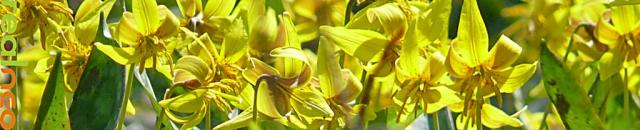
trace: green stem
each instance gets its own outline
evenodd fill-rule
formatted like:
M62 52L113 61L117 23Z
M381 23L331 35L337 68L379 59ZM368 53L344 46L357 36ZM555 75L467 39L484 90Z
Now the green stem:
M628 118L631 113L629 113L629 94L627 86L628 88L628 78L627 73L628 75L627 71L628 71L626 67L624 70L624 81L625 85L624 86L624 91L623 89L624 93L623 92L624 99L622 100L624 100L623 104L624 110L623 109L624 113L624 118L626 119L630 119Z
M207 105L206 115L205 119L206 123L205 122L206 128L205 126L206 130L210 130L212 129L211 126L211 110L210 112L211 108L211 106L207 101L206 105Z
M349 1L346 8L344 23L346 25L350 20L351 16L351 12L353 8L356 4L356 0L349 0Z
M434 130L439 130L439 125L438 112L436 112L432 114L431 113L433 122Z
M585 28L589 26L589 24L581 24L577 26L576 29L574 29L570 35L570 37L569 44L563 57L563 61L566 62L568 58L568 56L570 52L573 45L574 37L573 39L573 34L577 33L581 27L585 27Z
M482 130L481 113L482 106L483 104L483 100L484 100L481 93L480 87L477 87L476 91L477 91L475 96L477 101L475 105L475 118L476 122L475 122L477 130Z
M121 107L120 111L121 110L119 117L117 126L117 130L121 130L123 129L125 120L127 104L130 96L131 96L132 86L133 75L134 65L129 65L129 67L126 78L126 81L124 93L124 97L122 101Z
M538 130L542 130L544 127L544 129L548 129L546 119L547 118L549 113L551 109L551 104L549 103L547 103L547 106L544 113L542 118L541 125L540 125Z
M164 120L164 118L166 115L165 110L164 112L164 108L161 108L160 112L157 118L155 125L155 130L160 130L161 125ZM176 86L173 86L169 88L168 89L165 93L163 97L163 101L165 99L167 99L171 97L174 90L175 90Z

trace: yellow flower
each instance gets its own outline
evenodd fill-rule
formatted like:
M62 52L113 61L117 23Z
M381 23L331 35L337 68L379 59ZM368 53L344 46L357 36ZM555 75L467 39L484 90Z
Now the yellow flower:
M46 28L51 26L47 26L51 24L71 25L72 14L73 11L68 7L66 1L60 0L20 0L18 1L20 9L18 10L19 20L17 27L17 31L14 33L17 37L31 37L37 31L35 30L39 28L41 47L46 50L47 37L48 33L57 33Z
M480 117L482 121L482 125L491 128L498 128L507 125L514 127L519 127L524 124L516 118L517 114L510 116L505 113L501 110L489 104L482 104L481 108L475 108L476 105L471 105L474 106L470 109L481 109ZM472 118L475 118L477 113L474 111L470 111L467 115L463 114L458 115L455 122L456 122L457 129L461 129L472 130L476 129L477 125ZM455 107L451 109L456 109ZM458 106L458 110L460 110L459 108Z
M613 25L609 22L607 15L603 16L598 23L594 33L597 40L602 43L607 45L609 49L604 53L600 59L599 65L600 79L605 80L609 78L613 75L619 73L623 67L625 68L632 65L624 65L626 61L629 64L634 64L638 59L638 53L640 53L640 48L637 44L640 40L634 37L640 36L640 5L619 5L611 7L610 18Z
M166 64L171 64L171 54L174 48L174 42L172 42L173 35L179 31L179 21L168 8L163 5L158 6L154 0L133 0L132 4L133 8L133 13L129 12L124 13L113 34L114 38L121 43L120 47L111 46L98 43L96 44L97 48L106 54L116 62L123 65L136 64L140 64L140 69L153 67L166 76L171 77ZM163 65L159 68L155 68L158 64L158 59Z
M419 101L425 113L433 113L448 105L459 102L461 101L455 93L456 92L445 86L445 82L451 79L446 74L445 63L445 57L438 52L434 52L430 53L424 52L419 44L419 35L416 27L417 23L415 19L410 24L408 32L402 45L402 52L399 59L396 62L396 78L401 84L402 89L394 95L397 99L403 102L401 111L407 105L407 101L411 101L410 104ZM426 55L426 58L422 56L422 54Z
M464 99L465 108L462 115L467 115L479 112L470 112L468 108L482 109L484 111L488 108L484 104L484 99L497 94L498 104L502 104L501 93L511 93L526 83L535 72L537 63L527 64L521 64L511 68L511 66L522 52L522 48L505 36L501 36L492 49L488 53L488 35L475 0L464 1L460 19L457 36L450 47L446 62L446 66L456 83L453 89L460 92ZM482 104L484 107L477 107Z

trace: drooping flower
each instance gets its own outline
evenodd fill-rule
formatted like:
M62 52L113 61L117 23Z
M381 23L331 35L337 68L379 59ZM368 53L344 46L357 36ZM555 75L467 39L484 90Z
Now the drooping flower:
M611 6L610 15L603 16L598 22L596 29L594 33L597 40L602 43L608 46L608 50L600 58L599 66L600 78L601 80L605 80L609 78L613 75L619 73L623 68L627 68L635 65L640 53L640 47L638 43L640 39L636 37L640 37L640 5L622 5ZM608 21L610 16L611 23Z
M446 59L446 66L456 83L452 89L460 92L460 95L464 97L464 107L463 112L460 116L464 118L472 117L476 119L471 125L477 124L482 119L477 119L477 114L483 115L485 113L478 113L479 108L483 111L490 108L490 104L485 104L484 100L492 96L496 96L498 100L498 104L502 104L501 93L512 93L527 82L535 72L537 63L527 64L521 64L514 67L510 66L517 60L522 51L522 48L505 36L501 36L497 42L491 50L487 51L489 46L488 35L475 0L468 0L463 3L463 7L461 12L457 38L453 41ZM494 127L487 122L482 122L485 126ZM515 127L521 124L514 124Z
M163 5L158 6L155 0L133 0L132 4L133 8L133 12L125 12L113 33L114 38L120 42L120 47L111 46L98 43L96 44L97 48L113 59L115 61L120 64L126 65L133 64L140 64L140 69L145 68L155 68L166 76L171 77L169 70L169 66L172 62L171 55L175 45L172 39L179 29L179 21L168 8Z

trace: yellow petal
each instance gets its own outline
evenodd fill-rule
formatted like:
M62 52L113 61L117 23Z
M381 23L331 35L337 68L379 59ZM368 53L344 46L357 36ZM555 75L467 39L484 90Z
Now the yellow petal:
M255 83L261 75L270 75L274 76L279 75L279 72L274 68L265 63L258 59L252 58L251 57L249 68L245 69L242 73L243 76L245 80L246 80L251 84L255 85Z
M177 4L183 17L185 18L189 18L193 17L202 11L202 1L200 0L177 0ZM213 3L212 1L211 3Z
M426 60L420 55L420 48L418 45L419 41L417 41L418 34L416 33L410 33L406 35L405 40L407 41L402 43L402 53L400 57L398 62L397 69L401 71L405 71L408 75L412 76L416 76L423 72L424 67L421 65L425 65ZM407 32L414 32L416 28L416 22L412 22L409 27L409 31Z
M316 22L301 22L297 24L295 24L298 35L299 40L304 43L304 42L308 42L317 38L319 34L319 27Z
M251 124L252 124L253 121L252 114L254 110L250 108L250 109L245 110L239 114L237 116L216 126L213 130L229 130L242 128L246 127Z
M619 39L621 35L615 27L608 22L608 20L606 20L604 16L597 22L596 29L594 33L594 34L598 41L603 43L609 46L609 48L616 48L618 44L620 41Z
M281 83L288 85L300 85L308 83L311 77L311 69L309 61L301 50L291 47L280 47L282 48L277 48L271 51L270 55L274 57L281 57L284 62L282 62L283 64L276 66L282 73L282 78Z
M125 65L136 63L138 63L141 59L140 55L135 54L135 48L131 47L126 47L122 48L116 47L109 45L105 45L101 43L97 43L95 44L97 48L108 56L113 60L120 64Z
M212 1L208 1L205 8L203 13L204 17L204 18L208 18L216 16L226 16L230 14L233 9L236 2L236 0L210 0Z
M537 61L536 63L528 64L521 64L514 67L516 68L512 68L495 71L496 75L493 75L493 77L496 81L498 86L500 86L500 92L507 93L511 93L523 86L524 84L528 82L531 77L535 74L537 67Z
M446 67L449 73L451 74L455 77L460 78L471 76L473 73L473 71L469 64L461 57L458 54L456 49L450 48L449 51L449 53L445 62ZM453 46L455 46L457 43L458 42L453 42Z
M461 57L467 60L470 66L474 67L483 63L487 56L488 46L488 36L486 28L475 0L464 0L460 17L457 36L457 40L460 44L457 45L455 49L457 49Z
M428 62L424 65L425 67L424 72L421 74L424 76L428 76L428 80L433 84L437 82L444 76L447 71L446 70L445 61L445 57L441 54L438 52L436 52L428 56Z
M132 116L136 114L136 112L135 108L131 102L131 100L128 100L127 103L126 109L126 113L127 115L131 115Z
M400 9L398 5L394 4L385 4L383 5L378 7L372 8L367 10L367 17L370 22L377 21L383 28L386 34L391 37L396 38L402 37L405 32L408 25L407 24L406 18L404 12Z
M313 88L309 85L301 87L293 89L291 101L291 105L297 113L307 116L312 117L332 117L334 114L328 104L323 97L321 92Z
M246 31L245 33L245 28L241 19L236 19L233 23L230 28L230 31L225 34L225 37L222 43L221 52L222 50L221 57L225 58L228 62L233 63L234 63L244 56L246 54L248 43L247 45L248 37Z
M178 19L166 6L162 5L161 4L158 8L160 15L163 19L161 24L159 26L160 30L159 28L154 34L160 38L165 39L179 32L179 26L180 24Z
M631 32L637 29L640 24L640 18L638 17L640 14L640 5L622 5L620 6L615 6L611 7L611 17L613 25L614 25L621 34L626 34Z
M157 4L155 0L133 0L132 3L133 15L138 26L137 26L139 31L144 35L149 35L153 33L158 29L160 22L160 15L159 13Z
M167 108L173 111L184 113L193 113L199 111L200 109L204 104L204 99L203 99L207 90L208 89L197 89L181 95L168 99L160 101L158 104L164 108Z
M454 91L450 89L445 86L440 86L436 87L431 87L427 90L425 92L424 90L422 95L423 101L427 101L424 103L428 103L426 108L422 108L425 109L425 113L431 113L436 112L441 109L447 106L452 104L461 102L462 100L456 95L455 91Z
M382 34L373 31L356 29L348 29L341 27L337 27L321 26L320 28L321 36L326 37L328 41L333 43L343 50L348 54L356 57L364 61L368 61L372 59L375 55L381 52L386 47L389 42Z
M205 79L210 72L211 71L208 66L208 64L198 57L187 55L188 56L181 57L177 62L174 69L175 69L175 75L173 81L174 84L182 84L186 82L188 82L192 80L198 80L200 83L205 84ZM194 86L192 87L196 87L198 86Z
M456 118L456 128L459 130L475 130L477 127L477 125L471 122L474 122L474 117L464 116L461 114L459 114Z
M101 2L98 0L88 0L81 3L80 7L79 7L75 17L76 20L74 25L76 33L75 35L81 43L88 43L92 42L95 38L96 32L98 28L100 20L100 15L98 14L99 10L96 11L95 8L99 8Z
M501 110L489 104L483 104L482 109L481 120L482 118L482 124L487 127L492 128L498 128L507 125L514 127L518 127L522 126L522 122L517 119L510 116L505 113Z
M278 118L283 117L286 113L290 112L290 101L288 96L286 92L282 90L284 87L280 86L266 82L261 82L261 84L257 90L257 97L255 97L258 112L266 115L272 118Z
M489 53L489 58L486 60L488 60L486 64L490 67L494 69L500 69L511 66L511 64L517 60L520 55L522 51L522 48L517 44L507 37L503 35L502 35L498 41L494 46Z
M294 24L289 13L285 12L280 18L280 31L276 40L276 43L283 43L285 47L291 47L299 49L301 49L300 42L298 38L297 32Z
M342 71L342 75L343 79L341 80L347 81L345 89L343 89L337 97L332 98L340 103L348 103L356 99L360 94L363 88L363 86L359 79L348 69L343 69Z
M138 41L142 36L137 29L136 21L134 19L133 14L129 12L125 12L121 18L116 30L117 34L115 34L116 39L121 42L132 46L136 46L139 44Z
M320 41L318 51L318 69L317 73L320 81L320 88L323 93L325 98L329 98L333 97L337 95L345 89L346 82L344 82L342 73L340 69L340 65L336 56L334 45L326 40L324 37L320 37Z
M625 46L618 46L617 48L613 48L613 49L609 51L604 53L601 57L599 61L599 68L600 78L601 80L605 80L614 75L614 74L618 74L623 67L623 64L626 58L626 54L629 52L625 49Z

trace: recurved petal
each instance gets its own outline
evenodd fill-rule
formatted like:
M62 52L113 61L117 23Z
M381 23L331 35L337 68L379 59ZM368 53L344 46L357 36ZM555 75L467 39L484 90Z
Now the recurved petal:
M108 56L113 60L120 64L125 65L136 63L138 63L141 59L140 55L135 54L135 48L131 47L126 47L122 48L116 47L109 45L105 45L101 43L97 43L95 44L97 48Z
M613 49L609 51L604 53L601 57L599 61L599 68L600 78L601 80L605 80L614 75L619 73L623 66L624 60L625 62L626 54L629 52L623 47L625 46L618 46L617 48L613 48Z
M159 28L155 33L156 36L163 39L170 37L179 32L179 28L180 24L178 18L165 6L164 5L160 5L158 8L159 12L160 10L160 16L164 19L160 22L162 23L159 25L160 30Z
M261 82L257 90L257 97L253 97L255 98L258 112L266 115L272 118L280 118L287 113L290 112L290 98L285 91L283 91L281 86L279 86L274 83L269 83L269 81L265 80L267 82ZM287 87L283 89L288 89Z
M637 29L640 24L640 18L637 16L640 16L640 5L634 4L636 5L625 5L615 6L611 7L611 16L612 22L615 27L620 33L625 34L629 33Z
M522 48L517 44L507 37L503 35L502 35L495 45L494 46L489 53L489 57L486 64L489 68L490 67L494 69L500 69L508 67L518 59L522 51Z
M482 109L481 120L482 118L482 124L487 127L492 128L498 128L507 125L514 127L518 127L522 126L522 122L517 119L510 116L505 113L501 110L489 104L483 104Z
M255 85L255 82L258 80L259 76L266 75L276 76L279 75L279 72L274 68L258 59L252 58L251 57L249 68L245 69L242 73L243 76L245 80L246 80L251 84Z
M530 64L522 64L518 65L513 68L506 68L501 70L497 70L493 71L493 78L497 81L497 85L501 86L500 87L500 92L507 93L511 93L516 90L523 86L526 82L527 83L533 74L535 74L537 67L537 62Z
M281 76L283 77L281 84L282 83L288 85L292 87L296 87L300 85L303 85L309 82L311 78L311 68L310 64L308 60L302 51L296 48L290 47L280 47L282 48L277 48L271 51L270 55L274 57L278 57L282 58L283 62L282 66L279 68L279 72L283 72Z
M598 21L598 22L596 26L596 30L594 33L595 36L598 41L603 43L609 46L609 48L616 48L620 40L619 39L621 35L615 27L608 22L608 20L606 20L604 16Z
M139 43L138 44L138 39L142 37L142 34L138 31L136 21L134 18L133 14L129 12L125 12L121 18L116 29L117 32L116 37L117 40L125 44L133 46L137 46Z
M353 29L347 29L343 27L337 27L321 26L320 28L321 36L326 37L328 41L336 45L343 50L348 54L358 58L364 61L368 61L375 57L373 56L383 51L382 50L386 47L389 42L383 35L374 31L367 30Z
M204 101L203 98L207 90L208 89L197 89L185 94L180 95L172 98L160 101L159 104L161 106L177 112L188 113L193 113L199 111L202 106L204 105Z
M448 53L447 58L445 61L445 65L447 69L450 74L457 78L462 78L471 76L473 73L473 71L469 64L466 61L466 60L459 56L459 55L456 50L457 49L450 48L449 51L449 55ZM454 44L456 44L455 41Z
M446 70L445 61L445 57L441 54L439 52L435 52L428 56L428 61L425 67L423 74L423 76L428 76L429 81L433 84L440 80L445 74L447 72Z
M210 73L210 70L207 63L198 57L189 55L187 56L181 57L177 62L175 68L174 78L173 83L176 84L190 84L187 82L195 82L192 80L196 80L201 84L206 84L205 81L206 76Z
M439 87L434 87L430 88L425 91L423 91L422 97L424 102L428 104L427 105L426 110L424 107L426 113L431 113L436 112L444 107L445 107L452 104L461 102L462 100L457 96L456 95L455 91L454 91L450 89L445 86L437 86Z
M373 23L378 22L382 27L387 35L398 38L398 37L402 37L406 30L407 26L406 16L405 16L404 12L400 9L398 5L394 4L384 4L384 5L367 10L367 17L369 21Z
M307 85L302 87L296 88L292 91L291 105L297 113L307 116L312 117L332 117L334 114L326 101L323 97L321 92Z
M475 0L465 0L463 4L462 10L460 16L460 20L458 28L457 37L457 42L461 44L453 45L460 55L460 56L468 61L469 65L473 67L477 66L484 62L487 57L488 45L488 36L486 28Z
M356 99L360 94L363 88L363 86L359 79L349 70L347 69L343 69L342 72L342 76L344 81L347 81L346 86L334 100L336 100L341 103L347 103L352 101Z

